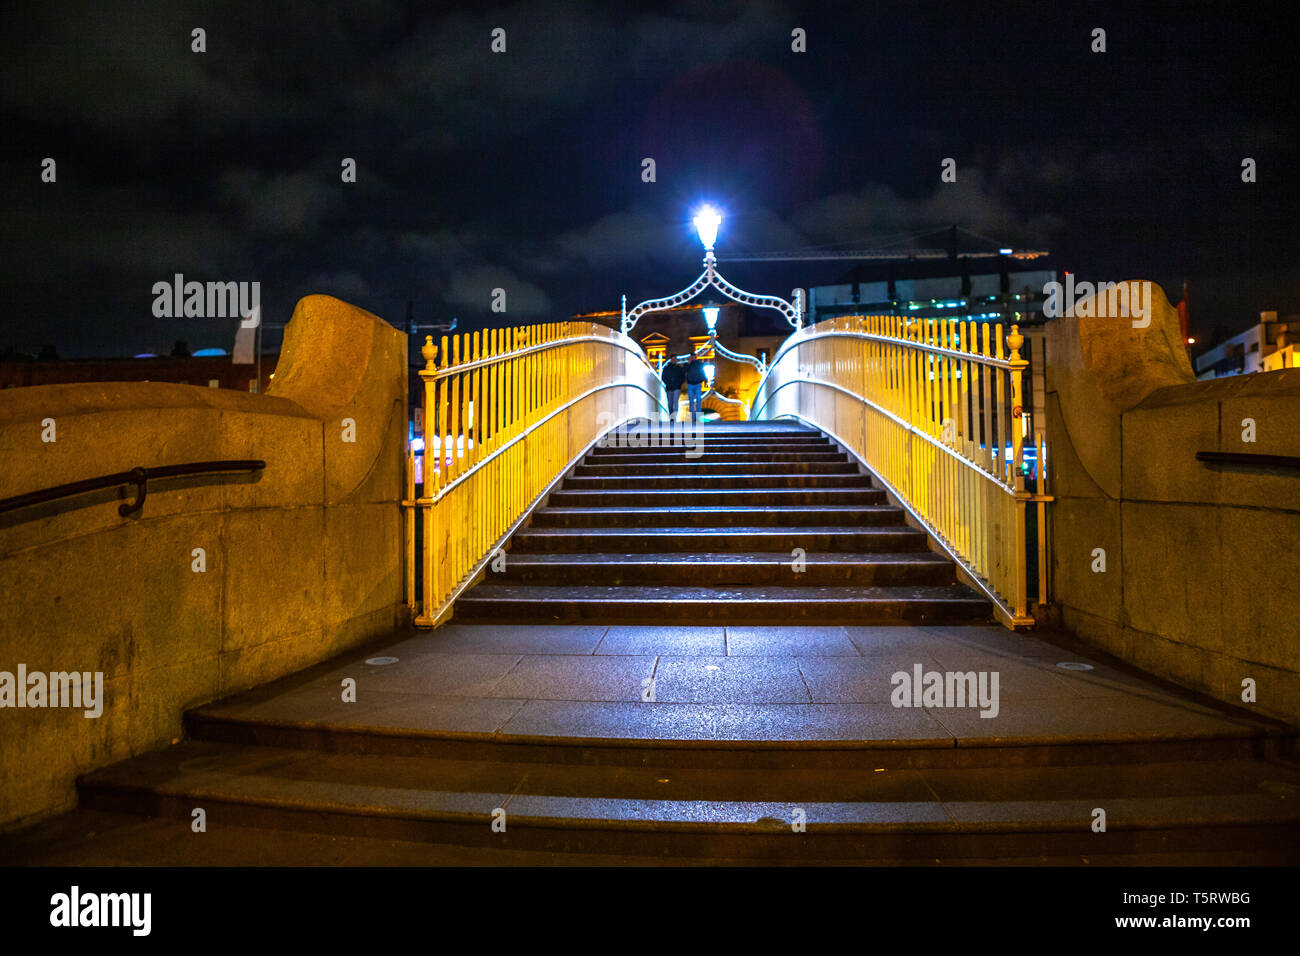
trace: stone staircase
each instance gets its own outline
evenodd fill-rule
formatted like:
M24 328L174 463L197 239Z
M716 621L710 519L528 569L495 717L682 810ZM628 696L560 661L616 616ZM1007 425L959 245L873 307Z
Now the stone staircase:
M592 621L634 623L684 622L861 624L982 623L992 619L991 602L956 580L952 561L928 549L925 533L905 523L903 514L853 461L823 434L794 424L749 423L704 426L698 430L645 429L619 432L615 443L592 450L511 539L504 569L491 571L457 601L456 620L537 623Z
M511 541L506 568L461 595L454 622L434 630L400 634L258 689L186 712L184 741L83 776L78 812L0 840L0 858L16 863L229 865L924 864L940 863L1293 865L1300 861L1300 767L1295 760L1295 729L1222 707L1151 679L1060 634L1022 634L982 624L990 610L842 452L816 431L771 425L711 426L697 458L661 446L597 448L587 456ZM892 675L914 669L998 672L1002 696L995 720L961 707L900 707L891 701ZM206 813L207 833L190 830L195 808ZM804 549L806 568L794 572L795 548Z
M260 690L188 712L185 742L96 772L80 780L81 816L4 853L16 861L174 862L182 864L613 864L770 863L1293 864L1300 861L1300 777L1290 730L1217 710L1097 663L1092 673L1049 676L1060 650L988 627L849 629L863 657L795 656L819 641L825 656L841 629L781 629L758 657L680 657L692 635L708 642L714 629L452 625L369 651L396 662L380 665L358 652ZM819 700L846 682L884 689L899 659L880 642L893 641L904 658L998 655L1006 684L1002 722L872 704L750 704L795 670ZM753 678L709 703L689 704L683 691L720 665ZM642 666L660 674L661 700L637 701L635 675ZM649 658L627 655L629 639L658 644L665 653ZM358 702L339 703L339 676L357 679ZM196 837L188 831L195 807L205 810L208 832ZM728 629L730 650L745 651L746 631ZM1093 829L1097 807L1106 812L1105 830Z

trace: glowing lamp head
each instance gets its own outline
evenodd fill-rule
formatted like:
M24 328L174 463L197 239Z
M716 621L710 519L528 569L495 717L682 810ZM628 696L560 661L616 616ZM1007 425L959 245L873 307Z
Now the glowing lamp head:
M707 380L711 385L714 379L716 370L714 364L709 363L704 365L704 370Z
M707 306L702 309L707 328L711 332L715 332L720 309L718 306Z
M706 205L700 209L693 221L700 239L706 250L712 251L722 219L720 214L712 207Z

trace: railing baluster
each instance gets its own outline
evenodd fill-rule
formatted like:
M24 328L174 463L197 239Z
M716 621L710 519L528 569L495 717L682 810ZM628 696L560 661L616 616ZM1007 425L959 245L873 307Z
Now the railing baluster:
M408 529L408 555L418 546L423 560L422 592L415 620L428 626L445 617L456 595L488 563L515 526L575 456L599 438L601 428L622 424L601 417L601 410L623 408L627 417L658 419L663 412L659 379L638 346L624 335L590 323L566 322L443 337L437 364L429 353L422 371L425 430L424 495L407 505L424 509L423 531L417 544ZM413 461L408 460L408 482L413 480Z
M1004 622L1020 627L1028 623L1024 506L1031 499L1039 506L1040 582L1046 561L1045 494L1028 495L1019 468L1023 453L1022 337L1015 326L1007 338L1002 327L968 320L872 316L832 318L791 336L775 355L759 385L752 417L762 420L794 414L827 430L857 454L929 530L996 605ZM852 402L856 399L862 410L860 424Z

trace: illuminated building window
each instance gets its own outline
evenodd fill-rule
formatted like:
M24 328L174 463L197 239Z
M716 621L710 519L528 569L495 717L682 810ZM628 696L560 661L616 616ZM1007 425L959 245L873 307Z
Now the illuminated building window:
M711 344L713 340L711 336L692 336L690 339L693 353L694 351L702 361L715 359L715 352ZM710 346L702 351L695 351L706 345Z

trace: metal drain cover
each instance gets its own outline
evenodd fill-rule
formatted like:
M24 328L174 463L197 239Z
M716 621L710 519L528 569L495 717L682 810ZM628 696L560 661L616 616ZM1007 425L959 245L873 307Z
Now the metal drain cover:
M390 656L380 656L366 659L365 664L370 665L379 666L392 664L398 662L399 658Z
M1094 669L1093 665L1081 662L1066 661L1057 663L1058 668L1075 671L1089 671Z

